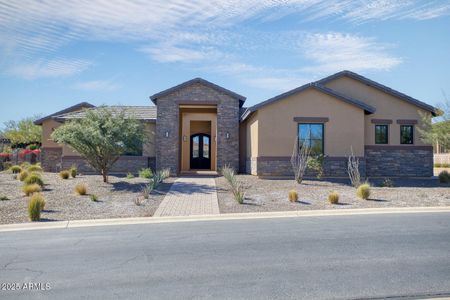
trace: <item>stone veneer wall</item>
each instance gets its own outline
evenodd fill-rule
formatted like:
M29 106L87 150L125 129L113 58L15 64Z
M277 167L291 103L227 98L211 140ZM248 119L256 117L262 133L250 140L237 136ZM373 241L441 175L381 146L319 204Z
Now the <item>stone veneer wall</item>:
M196 104L212 103L217 105L217 167L218 169L227 164L238 170L239 166L239 100L231 97L226 94L199 83L195 83L157 99L156 141L156 167L159 169L166 168L170 168L172 174L177 174L180 168L179 113L179 104L189 102L189 104ZM229 139L226 138L226 133L229 133ZM165 136L168 131L168 137Z
M140 169L149 167L153 170L155 170L155 157L139 156L121 156L117 162L113 166L110 172L113 173L120 173L125 174L131 172L136 174ZM80 173L97 173L82 157L76 156L66 156L62 158L62 169L69 169L72 165L76 165Z
M47 148L43 147L42 149L41 147L41 164L44 171L49 172L56 172L61 170L62 154L62 149L61 147Z
M372 177L428 177L433 176L433 151L432 146L365 146L365 153L367 168L367 176Z
M257 176L293 176L292 166L290 161L290 157L260 157L256 159ZM325 157L323 165L325 177L348 177L347 168L347 157ZM360 172L361 176L364 176L366 169L366 163L364 158L360 157L359 159L360 163ZM309 177L315 177L316 173L307 169L306 176Z

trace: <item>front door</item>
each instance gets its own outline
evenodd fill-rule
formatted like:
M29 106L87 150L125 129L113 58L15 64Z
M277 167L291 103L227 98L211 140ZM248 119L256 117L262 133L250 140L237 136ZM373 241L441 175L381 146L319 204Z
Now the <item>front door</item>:
M206 134L195 134L190 136L190 168L193 169L207 169L207 170L211 169L211 150L210 135Z

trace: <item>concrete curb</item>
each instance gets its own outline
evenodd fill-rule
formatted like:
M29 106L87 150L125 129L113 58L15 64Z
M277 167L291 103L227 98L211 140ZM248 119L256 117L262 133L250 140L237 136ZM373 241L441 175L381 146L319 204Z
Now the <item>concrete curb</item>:
M24 223L0 225L0 232L31 230L48 229L61 229L85 227L117 225L150 224L182 222L209 221L243 220L250 219L282 218L303 217L315 217L334 216L357 215L380 214L398 214L421 213L429 213L450 212L450 206L444 206L440 207L413 207L391 208L374 208L352 209L317 210L301 211L290 211L270 212L248 213L240 213L213 215L179 216L175 217L148 217L126 218L104 219L82 220L60 221L41 223Z

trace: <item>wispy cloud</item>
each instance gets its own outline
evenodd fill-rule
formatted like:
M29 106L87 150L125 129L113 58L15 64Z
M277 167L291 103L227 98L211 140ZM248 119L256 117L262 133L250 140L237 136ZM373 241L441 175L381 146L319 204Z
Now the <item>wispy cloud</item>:
M389 46L378 43L372 38L336 32L329 33L308 34L301 44L301 50L304 55L315 64L303 68L303 72L328 73L338 71L344 69L349 69L357 71L374 70L389 70L402 62L401 58L392 55L388 53Z
M90 91L112 91L117 90L120 86L112 81L113 80L92 80L94 81L90 81L78 82L73 85L73 88L81 90Z
M249 85L261 89L270 90L279 92L283 91L287 91L300 86L310 81L304 78L298 77L283 77L262 77L244 78L244 82Z
M160 62L192 62L204 60L210 60L217 59L221 54L216 50L210 47L203 47L199 49L195 49L185 48L173 45L156 45L154 46L148 46L140 48L139 51L147 54L154 60Z
M18 64L13 66L6 70L6 73L17 77L29 80L40 78L57 77L63 77L72 75L80 73L85 70L92 65L91 61L80 59L74 59L58 58L60 59L46 60L41 60L34 62L30 62Z

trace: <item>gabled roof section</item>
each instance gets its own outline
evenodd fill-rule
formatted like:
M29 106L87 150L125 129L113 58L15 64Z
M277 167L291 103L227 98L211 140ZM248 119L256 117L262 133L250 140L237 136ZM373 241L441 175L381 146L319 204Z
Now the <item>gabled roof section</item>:
M43 122L54 117L55 116L68 113L79 110L83 108L90 108L95 107L95 106L87 102L82 102L77 104L60 111L54 113L34 121L34 124L37 125L42 125Z
M363 110L367 114L375 113L376 109L375 108L365 103L353 98L344 95L322 85L315 82L309 83L274 97L253 106L247 109L241 116L241 121L243 121L253 112L265 106L286 98L290 96L301 92L310 88L314 89L321 92L329 95L339 100L343 101L347 103L355 106Z
M438 109L421 101L411 97L405 94L384 85L367 78L354 72L347 70L342 71L324 78L315 82L323 85L331 81L341 77L346 76L360 82L384 92L407 102L425 110L431 112L433 116L439 115Z
M243 96L222 87L206 80L201 78L195 78L193 79L185 82L150 96L150 98L155 105L157 104L157 99L165 96L169 94L177 91L193 84L199 83L209 87L219 92L225 93L227 95L233 98L238 99L240 103L241 108L246 99L247 98Z
M105 108L113 110L124 110L126 117L132 117L142 121L150 122L154 122L156 119L156 106L105 106ZM81 111L77 111L59 115L52 117L56 120L62 122L73 119L79 119L84 118L86 114L85 110ZM96 109L95 107L91 109Z

